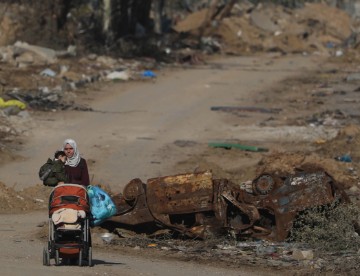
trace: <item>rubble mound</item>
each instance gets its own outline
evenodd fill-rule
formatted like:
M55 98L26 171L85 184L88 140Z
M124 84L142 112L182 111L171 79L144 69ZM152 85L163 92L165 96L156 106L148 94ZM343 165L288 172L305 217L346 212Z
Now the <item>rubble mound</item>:
M315 152L273 152L263 157L259 164L256 173L259 174L266 172L273 173L280 175L285 174L291 174L305 166L309 166L322 168L335 178L335 180L343 184L345 189L349 189L352 187L358 187L358 177L357 172L359 169L357 162L360 158L360 152L359 148L360 144L360 129L358 126L350 125L350 126L343 128L335 138L321 144ZM349 160L340 160L344 156L348 156Z
M261 3L257 5L252 5L248 3L234 5L227 17L223 17L212 14L212 10L206 8L190 14L173 27L176 32L186 32L191 33L196 36L210 37L214 40L221 42L221 49L224 53L233 54L239 54L261 52L272 52L274 51L282 53L311 53L334 54L336 49L341 48L343 44L347 42L352 35L352 27L353 23L349 14L342 10L328 5L324 3L307 3L303 6L298 8L292 9L280 5L276 5L268 3ZM205 30L203 30L207 17L211 17L211 21L206 26Z
M48 198L51 191L49 187L46 187L39 184L25 189L22 191L15 191L15 189L11 187L6 186L4 183L0 182L0 213L17 213L26 211L30 211L43 209L47 208L48 204Z

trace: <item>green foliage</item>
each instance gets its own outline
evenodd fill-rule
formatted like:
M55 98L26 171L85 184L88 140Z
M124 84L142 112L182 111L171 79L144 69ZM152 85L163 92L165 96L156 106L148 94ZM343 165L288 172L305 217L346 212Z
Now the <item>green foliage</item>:
M355 222L358 222L360 217L360 208L352 204L343 204L337 205L333 204L333 205L313 208L305 211L299 215L293 226L290 237L291 241L306 243L317 249L328 251L347 250L358 250L360 243L360 237L355 231Z

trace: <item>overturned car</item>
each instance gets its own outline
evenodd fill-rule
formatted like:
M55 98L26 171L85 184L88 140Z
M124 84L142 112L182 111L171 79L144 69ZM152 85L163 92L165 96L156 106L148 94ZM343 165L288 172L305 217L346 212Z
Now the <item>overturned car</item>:
M226 232L241 237L249 237L265 239L275 241L282 241L287 238L297 215L301 212L309 208L331 204L335 202L349 202L346 194L330 175L323 170L313 170L309 171L298 171L292 175L282 176L264 173L252 180L239 186L226 179L214 179L210 171L161 177L149 179L144 183L139 179L135 179L128 183L121 194L112 197L118 209L118 214L110 219L109 223L121 226L136 227L146 232L151 229L150 225L173 230L178 233L191 237L205 238L209 235Z

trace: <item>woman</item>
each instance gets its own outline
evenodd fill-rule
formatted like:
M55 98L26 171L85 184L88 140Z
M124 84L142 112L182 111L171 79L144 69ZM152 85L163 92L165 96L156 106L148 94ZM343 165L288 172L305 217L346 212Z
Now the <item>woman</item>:
M88 186L90 184L87 164L85 159L81 157L79 152L77 146L76 142L72 139L65 139L63 146L63 150L66 154L67 158L65 165L65 171L68 177L69 183L74 184L79 184L84 186Z

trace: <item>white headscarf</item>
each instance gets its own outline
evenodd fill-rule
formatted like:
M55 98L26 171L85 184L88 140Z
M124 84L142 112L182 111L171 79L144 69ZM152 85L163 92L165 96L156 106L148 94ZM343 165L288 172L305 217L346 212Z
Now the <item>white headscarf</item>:
M63 147L63 151L66 145L67 144L72 145L70 146L74 149L74 153L72 157L68 157L65 164L71 166L71 167L75 167L79 164L80 160L81 159L80 154L78 150L76 142L72 139L66 139L64 142Z

